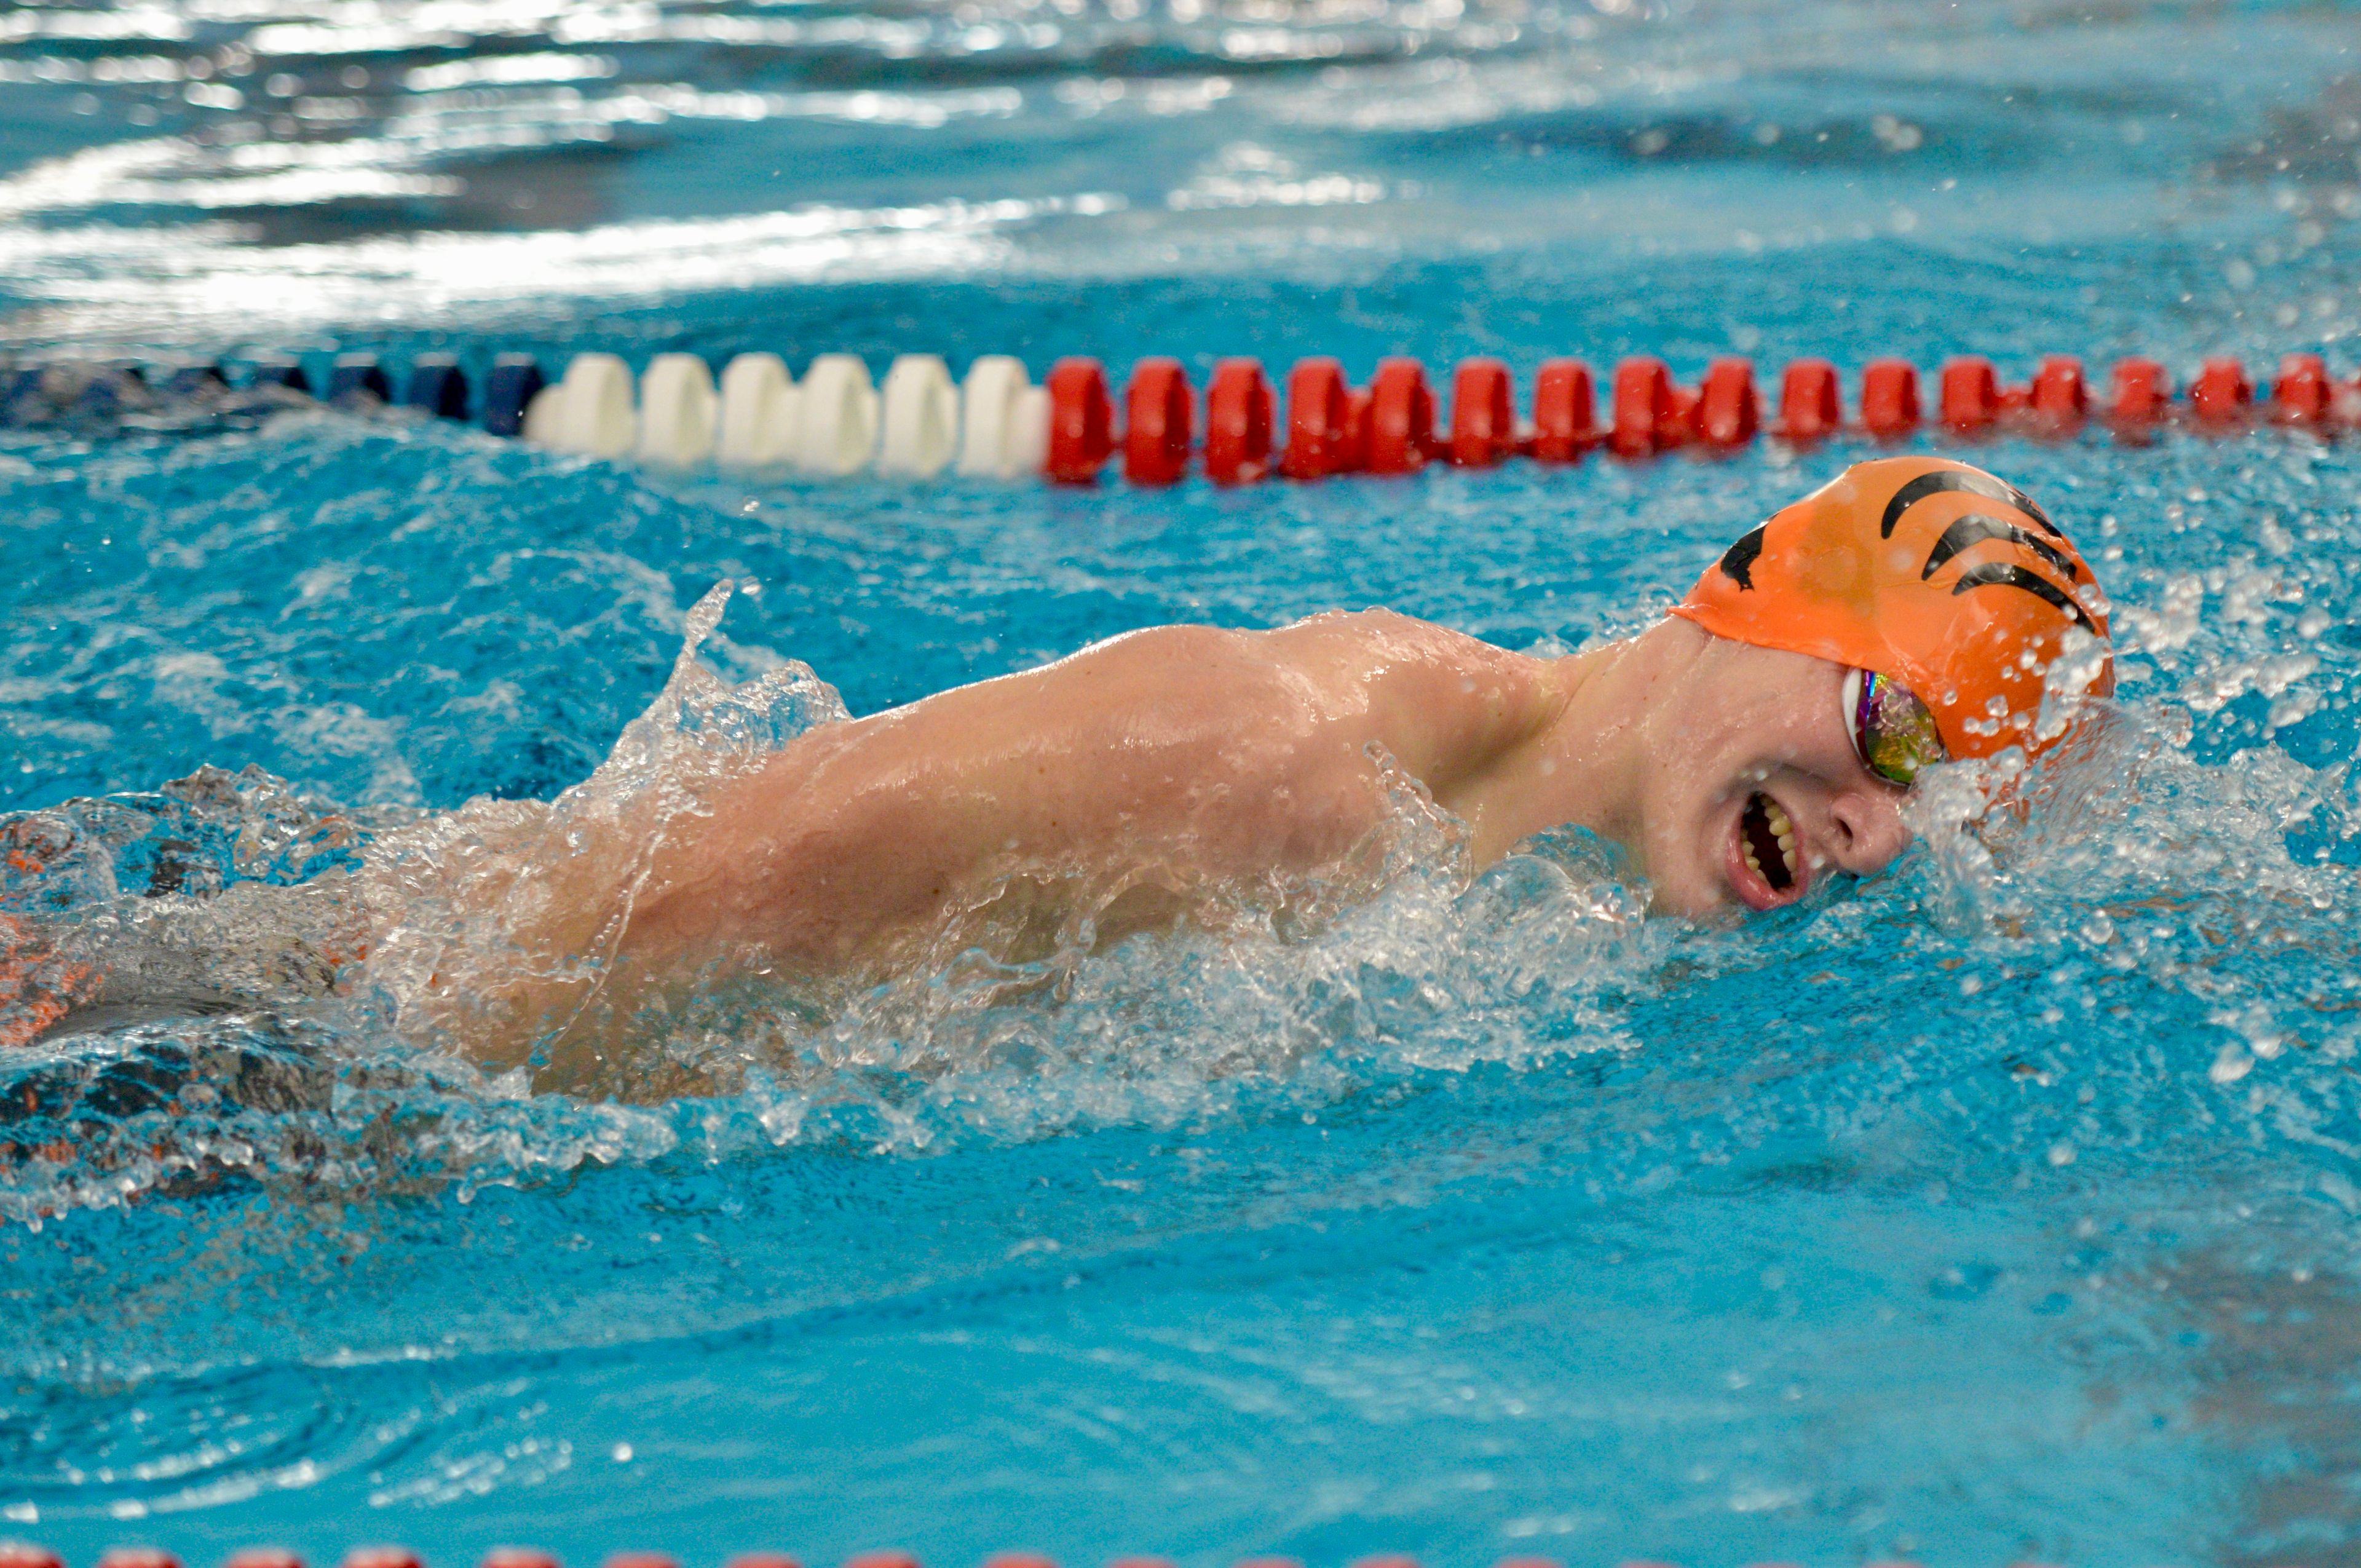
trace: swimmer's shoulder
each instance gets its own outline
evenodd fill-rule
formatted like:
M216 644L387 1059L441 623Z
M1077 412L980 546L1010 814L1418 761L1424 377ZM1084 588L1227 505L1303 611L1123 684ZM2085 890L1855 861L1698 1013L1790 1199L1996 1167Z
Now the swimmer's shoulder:
M1325 707L1352 692L1380 702L1388 694L1442 717L1442 710L1472 706L1493 723L1548 696L1550 662L1507 650L1455 630L1382 607L1322 612L1275 629L1252 631L1180 623L1133 631L1093 645L1047 669L1188 674L1190 686L1213 701L1238 701L1237 685L1272 682L1284 691L1314 690L1327 695L1314 705Z
M1323 611L1268 630L1235 630L1198 623L1170 623L1123 632L1088 645L1055 663L1111 657L1166 660L1248 654L1257 647L1279 649L1347 648L1399 658L1444 659L1457 663L1522 662L1524 657L1455 630L1384 607Z
M1268 635L1363 689L1381 718L1398 756L1424 755L1437 761L1471 758L1513 743L1551 718L1565 700L1554 662L1504 649L1455 630L1384 608L1315 615Z
M1448 627L1381 606L1352 610L1332 610L1308 617L1267 635L1277 641L1312 645L1327 644L1369 655L1385 664L1428 667L1441 674L1527 679L1536 676L1547 663L1500 647Z

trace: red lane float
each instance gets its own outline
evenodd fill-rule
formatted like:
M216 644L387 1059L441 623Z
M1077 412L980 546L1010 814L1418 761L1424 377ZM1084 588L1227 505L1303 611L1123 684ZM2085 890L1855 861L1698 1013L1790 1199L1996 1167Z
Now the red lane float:
M2089 400L2082 365L2079 359L2069 356L2048 356L2042 362L2029 390L2028 404L2033 416L2048 432L2062 435L2079 428L2088 414Z
M1462 362L1455 375L1451 416L1450 459L1456 466L1475 467L1493 466L1518 450L1513 381L1508 366L1495 358L1472 358Z
M2319 427L2334 416L2335 390L2322 356L2311 354L2295 354L2283 356L2272 390L2271 415L2275 422L2301 426Z
M1141 361L1136 367L1125 397L1126 421L1123 444L1125 477L1135 485L1159 486L1176 483L1185 476L1193 444L1194 391L1179 359L1157 357Z
M1986 430L1997 422L2003 405L1997 378L1990 360L1978 356L1964 356L1949 361L1942 369L1939 397L1939 417L1944 424L1957 433L1976 433Z
M1215 484L1228 486L1258 482L1269 473L1275 422L1275 393L1259 360L1236 356L1219 362L1209 389L1204 463L1208 477Z
M1918 376L1916 367L1906 361L1888 358L1871 361L1864 368L1860 407L1862 428L1875 439L1889 441L1904 439L1919 428L1921 418Z
M1054 366L1046 384L1049 400L1049 441L1045 473L1053 483L1092 485L1114 449L1112 402L1104 367L1094 358L1078 356L1061 359Z
M1752 363L1744 358L1719 358L1711 364L1701 387L1697 404L1697 425L1699 438L1709 446L1726 450L1748 444L1757 436L1760 422L1760 400L1754 384Z
M1592 375L1587 364L1577 359L1559 358L1544 362L1536 377L1533 402L1534 431L1531 445L1532 455L1538 461L1558 464L1576 463L1590 447L1605 439L1596 425L1596 400Z
M2117 362L2113 374L2113 387L2109 400L2109 416L2120 433L2137 437L2169 418L2173 398L2172 384L2169 371L2156 360L2129 356Z
M1279 463L1280 472L1290 478L1305 482L1349 471L1351 465L1352 399L1339 361L1323 356L1300 360L1290 373L1287 396L1287 440Z
M1368 410L1365 450L1365 471L1381 475L1402 475L1422 468L1435 447L1436 399L1423 366L1414 358L1396 356L1381 361L1368 391Z
M1790 364L1783 380L1778 433L1789 443L1817 442L1839 433L1843 422L1840 383L1835 366L1823 359L1805 359Z
M2205 359L2198 378L2191 384L2189 399L2192 413L2201 425L2222 427L2243 423L2250 414L2254 391L2240 361L2231 356Z
M1644 458L1682 444L1685 436L1682 403L1664 361L1650 356L1633 356L1618 366L1614 383L1611 417L1607 444L1615 455L1629 459Z

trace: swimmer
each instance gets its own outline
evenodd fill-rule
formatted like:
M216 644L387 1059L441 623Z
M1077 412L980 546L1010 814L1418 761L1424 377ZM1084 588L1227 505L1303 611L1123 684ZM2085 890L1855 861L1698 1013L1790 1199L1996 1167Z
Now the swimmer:
M555 802L478 802L376 842L360 870L284 888L241 883L202 901L161 896L49 938L0 930L0 1003L16 968L17 1038L93 1027L165 999L176 1014L259 1006L339 988L384 999L401 1034L499 1069L529 1067L537 1087L644 1095L693 1090L704 1068L650 1060L646 1042L735 1036L730 999L746 995L767 1015L825 1020L870 988L963 961L1018 968L1159 929L1303 931L1379 886L1413 819L1443 817L1477 871L1543 831L1574 825L1623 848L1660 911L1693 917L1794 905L1828 876L1876 873L1909 841L1901 806L1922 768L2056 742L2036 730L2049 669L2066 658L2080 690L2113 690L2104 601L2082 557L2029 497L1966 464L1911 455L1861 463L1733 543L1666 617L1637 636L1565 658L1531 657L1387 610L1326 614L1268 632L1172 625L1116 637L1048 666L952 690L870 718L818 725L782 747L717 755L635 723L600 772Z
M501 907L502 978L451 956L411 962L433 1033L495 1065L533 1064L544 1084L598 1081L607 1042L678 1019L684 999L752 976L828 1010L855 991L979 948L1008 960L1187 924L1275 916L1374 877L1408 786L1457 822L1478 870L1540 832L1574 824L1624 847L1662 911L1695 917L1791 905L1828 875L1876 873L1909 841L1901 807L1918 771L1941 761L2045 749L2034 729L2049 665L2080 650L2092 694L2112 690L2104 604L2085 562L2033 499L1966 464L1910 455L1864 462L1739 539L1665 618L1638 636L1566 658L1531 657L1387 610L1330 613L1268 632L1175 625L1122 635L1044 667L949 691L870 718L822 726L751 764L677 784L683 806L650 840L644 818L552 820L493 843L481 886L456 861L440 873L455 907Z

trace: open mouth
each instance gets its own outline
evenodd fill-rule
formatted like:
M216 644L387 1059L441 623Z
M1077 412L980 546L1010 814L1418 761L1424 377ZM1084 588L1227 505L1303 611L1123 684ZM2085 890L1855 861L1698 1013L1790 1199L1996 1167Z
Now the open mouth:
M1740 817L1740 845L1746 867L1761 877L1774 894L1784 894L1795 888L1801 878L1801 857L1798 836L1790 818L1777 802L1759 791L1750 796Z

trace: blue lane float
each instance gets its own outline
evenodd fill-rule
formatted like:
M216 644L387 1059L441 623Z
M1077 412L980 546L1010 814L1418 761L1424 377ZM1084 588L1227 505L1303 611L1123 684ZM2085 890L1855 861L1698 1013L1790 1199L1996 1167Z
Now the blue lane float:
M401 400L404 405L443 419L465 422L468 412L468 382L455 356L445 354L429 354L413 360Z
M391 401L390 381L377 355L366 353L348 353L337 355L331 367L325 396L327 401L342 403L366 398L382 405Z
M308 395L313 391L312 383L301 362L291 357L275 357L258 361L253 366L247 380L249 387L276 387L289 391Z
M505 353L497 356L485 381L482 425L489 433L509 438L522 437L527 411L547 384L537 361L531 354Z

